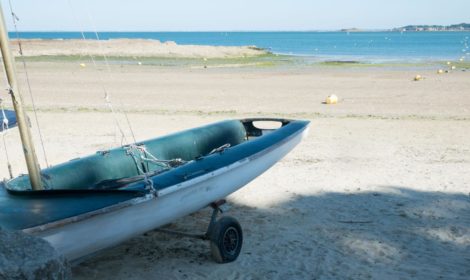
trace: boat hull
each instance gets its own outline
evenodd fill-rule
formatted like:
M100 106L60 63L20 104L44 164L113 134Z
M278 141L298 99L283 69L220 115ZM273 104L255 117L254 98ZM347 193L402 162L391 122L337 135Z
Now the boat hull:
M56 224L51 227L46 226L23 230L46 240L69 260L77 260L103 249L116 245L128 239L167 224L178 218L188 215L205 207L212 202L223 198L234 192L248 183L271 167L293 149L308 134L308 126L305 127L276 144L270 147L230 165L187 181L184 186L171 186L160 192L150 194L143 198L137 198L130 204L124 207L90 216L85 219L80 219L62 224Z

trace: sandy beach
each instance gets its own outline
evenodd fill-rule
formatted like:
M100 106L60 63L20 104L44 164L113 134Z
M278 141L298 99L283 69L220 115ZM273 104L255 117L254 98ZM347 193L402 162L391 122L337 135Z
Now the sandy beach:
M21 40L23 52L23 55L28 57L33 56L98 56L121 57L125 56L130 57L141 57L206 58L241 57L261 55L267 53L253 46L238 47L222 46L207 46L179 45L172 41L162 42L157 40L137 39L88 40L77 39L63 40L53 40L31 39L29 40ZM14 52L18 53L19 48L16 40L13 40L11 44Z
M296 149L271 169L239 191L228 197L231 208L227 215L237 217L244 230L244 245L238 261L222 265L212 262L207 242L166 235L154 230L113 248L105 250L73 267L74 279L468 279L470 272L470 121L470 70L460 68L438 76L434 68L410 66L342 66L274 64L256 66L248 62L240 67L219 67L201 59L195 64L171 67L150 63L111 63L109 72L101 61L96 68L85 57L62 60L27 60L28 72L37 108L49 164L56 164L118 145L121 140L116 131L114 120L103 99L103 86L107 89L116 108L127 111L137 141L224 119L266 116L305 119L311 120L310 135ZM211 211L205 209L166 226L172 229L203 233ZM189 58L221 58L256 55L260 51L247 48L220 49L212 56L210 50L193 48ZM16 128L6 136L14 174L26 172ZM26 104L31 108L22 66L17 65ZM339 104L326 106L323 101L331 94L339 96ZM54 55L70 55L67 48L56 47L47 49ZM117 115L129 141L131 134L122 113ZM0 164L0 179L8 175L4 160ZM128 56L147 56L141 52L120 54ZM41 165L45 166L43 154L37 145ZM413 81L416 74L424 76L425 80ZM34 127L34 136L39 144L37 131ZM113 42L119 47L128 43ZM106 55L119 55L111 51ZM32 56L46 54L42 51ZM4 157L3 146L0 153Z

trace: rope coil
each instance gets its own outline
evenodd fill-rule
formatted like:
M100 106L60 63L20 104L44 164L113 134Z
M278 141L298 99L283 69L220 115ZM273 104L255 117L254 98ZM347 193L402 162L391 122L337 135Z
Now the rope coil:
M148 170L144 170L145 166L141 166L140 163L145 162L152 163L162 167L166 170L180 166L188 162L178 158L177 159L165 160L159 159L153 155L147 150L145 146L141 145L131 144L126 147L126 154L131 156L137 168L139 173L144 176L144 181L146 184L146 189L155 194L156 192L153 184L153 180L151 180L149 176L152 172Z

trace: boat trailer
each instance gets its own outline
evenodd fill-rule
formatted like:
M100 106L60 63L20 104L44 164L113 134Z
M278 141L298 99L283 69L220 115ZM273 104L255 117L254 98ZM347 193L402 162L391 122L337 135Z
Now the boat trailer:
M243 241L243 236L242 229L239 223L235 218L228 216L224 216L217 220L218 213L223 213L229 210L228 206L225 199L222 199L207 205L212 208L212 213L209 224L205 233L203 234L194 234L178 231L163 229L158 229L155 231L178 236L198 239L208 241L210 242L210 248L213 259L218 263L228 263L236 260L240 253Z

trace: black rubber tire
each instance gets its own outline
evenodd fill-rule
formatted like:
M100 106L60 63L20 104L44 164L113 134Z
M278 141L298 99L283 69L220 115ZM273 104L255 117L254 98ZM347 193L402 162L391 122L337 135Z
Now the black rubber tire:
M232 262L236 260L240 253L243 241L243 236L242 229L238 221L232 217L226 216L219 219L214 225L211 232L209 234L210 238L210 242L211 252L213 259L218 263L227 263Z

